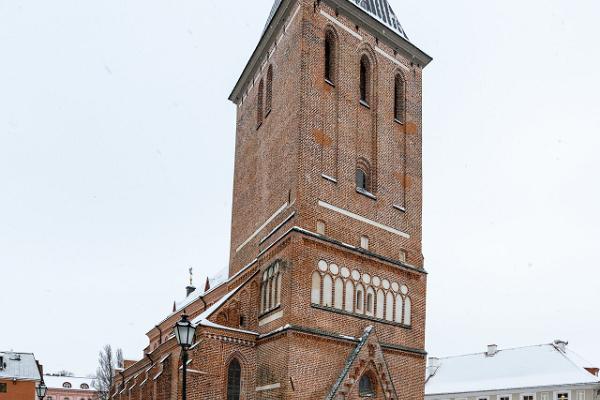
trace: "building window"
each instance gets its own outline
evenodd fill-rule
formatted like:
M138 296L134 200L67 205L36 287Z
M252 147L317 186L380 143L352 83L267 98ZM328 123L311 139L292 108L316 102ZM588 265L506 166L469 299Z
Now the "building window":
M269 267L264 271L261 286L261 312L264 313L268 312L278 307L281 303L281 287L282 277L280 263L277 262Z
M318 222L317 220L317 233L321 235L325 235L326 229L326 225L324 221L319 220Z
M0 383L0 393L7 393L7 384L5 383Z
M359 385L359 395L362 397L375 397L375 389L372 381L370 376L366 374L360 378Z
M322 304L327 307L331 307L333 304L333 283L332 279L330 275L325 275L323 279L323 302Z
M358 189L361 189L365 191L368 191L368 180L367 173L363 170L359 168L357 168L356 173L356 185Z
M239 362L237 359L233 359L230 364L228 368L227 394L227 400L240 400L241 388L241 367Z
M325 37L324 54L324 76L326 81L331 84L334 84L335 80L335 73L336 51L335 37L332 31L327 31Z
M259 126L262 125L264 113L263 110L264 85L264 81L262 80L261 80L258 87L257 100L257 127L261 127Z
M396 121L400 123L404 123L405 107L405 83L403 77L398 73L395 78L394 104L394 117Z
M502 396L498 396L498 400L511 400L511 396L509 395L500 395Z
M374 290L370 287L367 288L366 305L366 314L370 316L374 316L374 296L375 298Z
M569 393L567 392L558 392L556 395L556 400L569 400Z
M267 116L271 111L272 107L272 102L273 80L273 66L269 65L267 73L266 94L266 109L265 111Z
M321 302L321 276L318 272L314 272L312 276L312 281L311 300L312 304L320 304Z
M521 396L521 400L535 400L535 394L525 394Z
M63 388L67 388L68 389L72 388L72 387L71 383L67 382L64 382L62 386Z
M356 300L355 311L360 314L364 314L364 291L363 286L359 284L356 288Z
M577 400L585 400L585 391L578 391L577 394Z
M88 384L84 383L80 385L80 388L84 390L88 390L90 388Z
M371 71L370 62L367 56L363 55L360 61L360 102L365 105L369 104L370 95L371 77Z
M368 250L369 248L369 238L366 236L361 236L360 247L363 249Z
M406 263L407 261L407 251L405 250L400 250L399 259L400 262Z

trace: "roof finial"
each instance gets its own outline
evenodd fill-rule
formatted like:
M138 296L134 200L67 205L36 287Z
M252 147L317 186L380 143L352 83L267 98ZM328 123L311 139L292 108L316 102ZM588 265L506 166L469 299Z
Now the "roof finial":
M189 276L190 282L190 286L193 286L193 268L191 267L189 268L189 272L190 278Z

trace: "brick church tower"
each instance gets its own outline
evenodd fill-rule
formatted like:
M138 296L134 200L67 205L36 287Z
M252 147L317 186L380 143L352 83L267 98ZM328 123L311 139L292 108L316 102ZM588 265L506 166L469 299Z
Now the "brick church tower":
M197 326L197 344L190 353L189 399L407 399L420 400L424 397L426 282L422 252L422 120L421 116L422 70L432 59L410 42L387 0L276 0L258 45L229 98L238 106L229 275L218 281L208 282L204 291L189 290L186 299L174 305L174 311L147 334L150 342L141 361L129 362L113 390L113 398L172 400L179 398L181 367L179 351L172 334L172 326L182 313L190 315Z

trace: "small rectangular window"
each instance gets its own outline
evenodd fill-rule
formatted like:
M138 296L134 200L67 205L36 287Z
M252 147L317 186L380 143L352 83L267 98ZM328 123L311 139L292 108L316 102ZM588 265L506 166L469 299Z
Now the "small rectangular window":
M569 400L569 393L567 392L561 392L557 393L557 400Z
M511 400L511 396L509 395L502 395L498 397L498 400Z
M366 236L362 236L361 239L360 245L362 249L368 250L369 248L369 238Z
M577 400L585 400L585 391L578 391L577 394Z
M0 393L7 393L7 384L5 383L0 383Z
M407 251L405 250L400 250L399 260L402 262L406 262L407 260ZM509 400L511 399L506 399ZM500 400L502 400L501 398Z
M535 395L531 394L526 394L521 397L522 400L535 400Z
M317 220L317 232L318 234L323 235L325 234L326 228L325 222L319 220L318 222Z

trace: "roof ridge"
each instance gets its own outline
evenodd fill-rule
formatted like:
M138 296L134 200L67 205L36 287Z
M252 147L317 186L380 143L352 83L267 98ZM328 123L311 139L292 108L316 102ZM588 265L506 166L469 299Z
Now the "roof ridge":
M547 346L554 347L552 343L544 343L540 344L511 347L498 350L498 353L503 352L517 350L530 348L537 347L542 347ZM453 358L457 358L473 356L478 355L484 355L486 354L485 350L484 352L469 353L450 356L440 357L436 357L440 360L448 359Z

